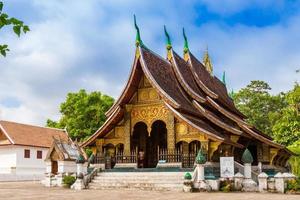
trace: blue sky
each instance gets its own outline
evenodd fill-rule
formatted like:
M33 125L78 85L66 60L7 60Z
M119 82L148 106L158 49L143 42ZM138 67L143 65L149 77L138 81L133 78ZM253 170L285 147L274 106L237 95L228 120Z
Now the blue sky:
M134 47L135 32L133 24L133 14L136 14L143 41L150 48L164 57L166 53L164 43L163 24L167 26L175 50L181 55L183 46L182 27L185 27L191 51L200 59L207 45L214 65L214 75L221 77L222 71L226 70L228 90L237 90L245 86L252 80L263 80L269 83L275 93L291 89L295 81L300 81L300 73L296 74L295 70L300 68L300 1L266 0L189 0L185 1L169 0L162 1L154 0L149 1L131 0L32 0L4 0L4 11L26 22L32 28L29 33L19 38L11 34L11 30L5 28L0 34L0 43L7 43L10 47L11 51L6 58L0 58L0 119L12 120L21 122L44 125L47 118L59 119L59 105L65 98L68 92L75 92L82 88L92 91L97 90L117 98L127 79L134 56Z

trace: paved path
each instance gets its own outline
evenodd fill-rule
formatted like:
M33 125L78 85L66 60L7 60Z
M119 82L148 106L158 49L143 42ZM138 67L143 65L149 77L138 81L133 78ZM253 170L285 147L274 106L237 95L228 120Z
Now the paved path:
M24 182L19 182L17 183L0 183L0 199L3 200L11 199L18 200L22 199L35 200L71 200L91 200L95 199L108 200L112 199L133 200L143 199L160 200L175 200L179 199L190 200L197 200L201 199L210 200L278 200L300 200L300 195L292 195L270 194L248 193L194 193L172 192L141 191L139 190L92 190L74 191L69 189L57 188L47 188L43 187L40 183Z

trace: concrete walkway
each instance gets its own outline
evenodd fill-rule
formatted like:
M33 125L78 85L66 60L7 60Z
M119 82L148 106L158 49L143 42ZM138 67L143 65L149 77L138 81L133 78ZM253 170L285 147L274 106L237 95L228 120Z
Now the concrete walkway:
M79 200L86 199L84 200L95 199L100 200L120 199L124 200L128 199L133 200L144 199L161 200L175 200L179 199L190 200L202 199L209 200L222 200L226 199L235 200L283 200L281 199L300 200L300 195L292 195L270 194L248 193L194 193L172 192L140 191L142 190L94 190L74 191L69 189L57 188L51 188L51 189L43 187L41 184L32 182L11 182L5 183L1 182L0 185L0 199L13 199L18 200L22 199L35 200L44 200L48 199L55 200Z

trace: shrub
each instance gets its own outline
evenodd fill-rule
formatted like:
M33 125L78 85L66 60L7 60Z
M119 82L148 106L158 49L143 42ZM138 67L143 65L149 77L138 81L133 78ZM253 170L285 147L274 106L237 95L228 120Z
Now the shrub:
M225 192L229 192L233 190L232 184L230 180L228 179L221 181L220 184L220 191Z
M67 186L69 187L75 183L76 180L77 179L73 176L67 175L69 176L65 176L63 179L63 183Z
M292 192L300 191L300 178L296 179L290 180L287 182L287 191Z

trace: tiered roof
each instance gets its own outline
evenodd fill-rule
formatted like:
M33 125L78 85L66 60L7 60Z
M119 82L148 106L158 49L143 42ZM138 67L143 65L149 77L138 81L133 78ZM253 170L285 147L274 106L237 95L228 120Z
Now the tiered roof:
M144 74L151 84L157 91L161 97L166 107L173 112L176 117L184 121L191 126L206 134L210 138L217 141L221 141L238 147L243 148L243 144L233 143L229 138L230 134L240 135L249 138L253 138L277 148L284 149L282 145L276 143L268 136L259 131L245 121L245 117L235 106L232 99L229 96L225 84L212 74L212 71L208 71L204 65L189 51L185 33L184 36L185 40L183 60L172 48L169 36L165 28L167 40L167 59L163 58L152 51L144 45L141 39L138 27L136 26L137 30L136 49L136 53L134 61L127 84L119 98L106 114L108 118L102 127L93 135L84 142L81 146L87 146L93 143L95 138L104 135L116 125L123 117L125 105L129 103L137 88L143 74Z

